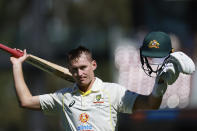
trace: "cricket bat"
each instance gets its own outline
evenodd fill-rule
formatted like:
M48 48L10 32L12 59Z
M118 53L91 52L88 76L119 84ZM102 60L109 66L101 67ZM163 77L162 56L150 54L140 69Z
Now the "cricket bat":
M54 75L70 82L74 82L74 80L71 73L70 73L68 69L51 62L48 61L38 57L31 54L29 54L29 57L24 61L44 71ZM7 52L13 56L17 58L22 57L24 53L22 51L15 49L13 49L9 47L2 44L0 44L0 49L1 49Z

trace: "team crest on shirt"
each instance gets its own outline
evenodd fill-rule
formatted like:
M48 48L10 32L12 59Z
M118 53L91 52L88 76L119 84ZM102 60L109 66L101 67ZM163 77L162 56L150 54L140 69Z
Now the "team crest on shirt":
M100 101L101 97L101 94L97 95L96 96L96 101Z
M100 100L103 99L101 94L97 95L96 96L95 101L92 103L103 103L105 102Z
M160 45L158 41L154 40L150 41L150 42L148 46L150 48L159 48L159 44Z

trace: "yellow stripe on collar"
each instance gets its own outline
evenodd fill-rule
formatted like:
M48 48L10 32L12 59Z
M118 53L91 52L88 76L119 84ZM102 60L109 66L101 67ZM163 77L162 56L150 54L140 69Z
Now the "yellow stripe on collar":
M82 96L85 96L91 93L93 92L90 90L89 90L85 92L84 92L80 90L79 91Z

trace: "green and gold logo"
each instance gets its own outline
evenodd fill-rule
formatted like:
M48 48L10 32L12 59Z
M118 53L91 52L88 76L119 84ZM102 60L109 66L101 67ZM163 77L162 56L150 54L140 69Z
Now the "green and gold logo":
M97 95L96 96L96 101L100 101L101 97L101 94Z
M103 99L101 94L98 94L97 96L96 94L95 101L93 101L94 104L103 103L105 102L101 99Z
M148 46L150 48L159 48L159 44L160 46L159 42L155 41L157 40L154 40L150 41L150 42Z

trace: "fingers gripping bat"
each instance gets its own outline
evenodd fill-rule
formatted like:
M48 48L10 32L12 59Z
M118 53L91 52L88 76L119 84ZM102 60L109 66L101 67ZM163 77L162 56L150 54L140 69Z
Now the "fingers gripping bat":
M74 80L71 73L70 73L68 69L53 63L38 57L31 54L29 54L29 57L24 61L44 71L54 75L58 77L62 78L70 82L74 82ZM2 44L0 44L0 49L1 49L7 52L13 56L17 58L22 57L24 53L22 51L15 49L13 49Z

